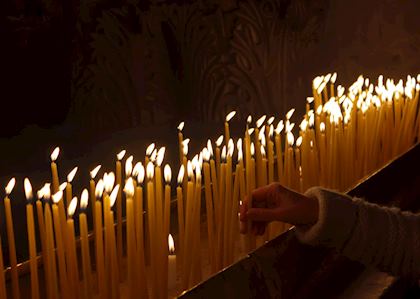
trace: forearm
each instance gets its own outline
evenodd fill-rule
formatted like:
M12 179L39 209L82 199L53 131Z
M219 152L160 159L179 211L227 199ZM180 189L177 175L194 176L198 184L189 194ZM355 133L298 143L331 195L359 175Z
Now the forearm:
M297 226L296 232L298 237L302 242L313 245L321 245L335 248L344 255L365 264L374 266L381 270L392 273L393 275L420 278L420 216L411 213L401 212L395 208L387 208L368 203L360 199L352 199L347 196L320 188L310 188L305 195L318 199L319 205L319 217L317 223L309 227Z

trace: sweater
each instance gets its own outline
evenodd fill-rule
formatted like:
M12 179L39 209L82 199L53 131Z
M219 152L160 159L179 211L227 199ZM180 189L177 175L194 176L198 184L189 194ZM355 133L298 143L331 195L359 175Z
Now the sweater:
M420 215L401 211L397 208L382 207L376 204L369 203L359 198L352 198L346 195L318 187L312 187L304 195L319 201L319 216L317 222L312 225L296 225L296 235L301 242L310 245L318 245L335 248L338 252L351 259L362 263L367 266L373 266L381 271L414 280L420 278Z

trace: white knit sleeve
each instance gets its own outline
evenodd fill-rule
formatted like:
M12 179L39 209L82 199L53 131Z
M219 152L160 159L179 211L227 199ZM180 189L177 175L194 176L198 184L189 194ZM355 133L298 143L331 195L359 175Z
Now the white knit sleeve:
M407 212L402 212L396 208L388 208L369 203L361 199L351 198L345 195L318 187L307 190L306 195L317 199L319 203L319 221L310 227L300 226L295 227L298 239L304 243L312 245L321 245L335 248L344 255L363 264L377 267L379 270L388 272L394 275L407 277L416 279L420 278L420 215Z

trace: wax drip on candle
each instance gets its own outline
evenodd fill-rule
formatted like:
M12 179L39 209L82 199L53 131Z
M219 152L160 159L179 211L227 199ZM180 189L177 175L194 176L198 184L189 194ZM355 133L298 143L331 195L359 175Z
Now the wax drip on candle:
M227 121L225 122L228 122L235 116L236 112L237 111L232 111L228 114L227 115L225 120Z
M125 173L126 177L130 177L132 175L133 169L133 157L132 155L130 156L126 159L125 166Z
M99 171L101 167L101 165L96 166L91 172L90 170L90 175L91 179L94 179Z

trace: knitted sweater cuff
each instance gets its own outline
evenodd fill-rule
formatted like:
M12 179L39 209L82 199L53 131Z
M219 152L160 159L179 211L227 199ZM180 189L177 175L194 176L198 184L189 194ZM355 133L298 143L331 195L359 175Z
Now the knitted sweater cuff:
M358 208L357 204L353 202L351 198L345 195L319 187L314 187L307 190L305 195L311 198L318 200L319 206L319 214L318 221L314 224L310 226L306 225L296 225L296 234L299 240L303 243L311 245L321 245L329 247L335 247L340 250L351 234L357 218Z

